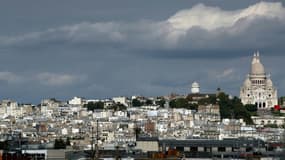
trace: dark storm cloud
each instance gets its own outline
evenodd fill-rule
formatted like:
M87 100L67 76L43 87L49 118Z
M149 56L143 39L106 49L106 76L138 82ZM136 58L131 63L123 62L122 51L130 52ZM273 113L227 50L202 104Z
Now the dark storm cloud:
M38 100L44 97L70 98L71 96L106 97L137 94L150 95L165 95L171 92L188 93L191 82L198 81L201 85L202 91L213 92L218 87L224 88L229 92L236 95L239 91L239 87L248 71L252 52L257 50L261 51L262 57L269 58L269 61L265 61L265 67L269 67L271 71L278 70L278 66L273 65L273 61L284 58L283 54L285 37L285 10L281 3L272 3L260 2L253 5L253 1L249 3L242 2L238 9L226 3L217 7L191 2L193 6L183 10L176 10L169 14L158 13L164 15L153 18L146 17L138 18L134 15L121 18L116 15L114 19L110 14L108 18L77 19L80 14L87 15L82 8L78 10L79 15L73 15L76 22L64 20L56 25L48 25L40 28L24 29L19 34L0 34L0 68L0 86L4 97L20 98L20 100ZM272 75L277 84L281 84L284 76L274 73ZM113 12L122 15L135 11L127 11L123 13L122 10ZM103 11L98 9L90 15ZM279 87L285 89L284 85ZM101 13L106 16L106 12Z
M261 2L246 9L235 11L224 11L215 7L208 7L201 4L194 7L188 10L181 11L164 21L115 22L108 22L84 23L56 28L48 29L47 31L30 33L13 37L1 37L0 42L1 48L18 48L22 50L34 48L40 48L65 47L69 48L81 46L87 47L91 50L97 50L103 47L109 48L114 47L122 50L127 49L133 51L134 54L138 53L142 54L150 52L155 57L167 57L176 58L174 57L191 58L208 56L211 57L227 58L230 54L236 56L243 56L246 52L258 49L263 50L270 50L275 54L285 49L282 43L285 39L285 10L281 3L269 3ZM201 13L210 20L214 19L214 22L208 22L208 20L198 19ZM189 20L189 16L195 17Z

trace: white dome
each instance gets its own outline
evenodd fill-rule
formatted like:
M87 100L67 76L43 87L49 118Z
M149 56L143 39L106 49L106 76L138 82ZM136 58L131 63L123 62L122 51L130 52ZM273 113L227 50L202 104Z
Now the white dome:
M273 83L271 79L269 77L266 81L266 85L269 86L273 86Z
M254 63L253 65L252 63L251 74L262 75L260 74L265 74L264 68L262 64L260 63Z
M249 77L247 77L244 82L244 86L250 86L251 85L251 81L250 81Z
M199 86L200 88L199 83L197 83L196 81L192 83L192 88L199 88Z
M198 93L200 92L200 88L199 83L195 82L192 83L191 91L193 94Z
M260 61L259 57L259 53L257 52L258 53L254 54L254 57L252 61L251 72L251 74L257 75L261 75L265 74L265 72L264 67Z

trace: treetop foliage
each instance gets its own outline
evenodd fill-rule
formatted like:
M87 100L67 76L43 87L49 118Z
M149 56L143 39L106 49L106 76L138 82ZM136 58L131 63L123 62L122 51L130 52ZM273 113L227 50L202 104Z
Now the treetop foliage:
M90 110L93 111L97 109L104 109L104 103L100 101L98 102L90 102L84 105L84 107L87 107L87 110L90 111Z
M243 105L238 97L229 98L229 96L223 92L219 92L219 94L217 95L210 95L209 97L200 99L198 100L197 104L193 103L193 98L189 96L186 98L180 98L174 99L169 102L170 107L173 108L184 108L193 110L197 110L198 106L198 105L217 104L220 106L220 114L222 119L225 118L243 119L247 124L253 124L253 122L251 118L251 116L256 114L257 110L257 106L249 104L247 105Z

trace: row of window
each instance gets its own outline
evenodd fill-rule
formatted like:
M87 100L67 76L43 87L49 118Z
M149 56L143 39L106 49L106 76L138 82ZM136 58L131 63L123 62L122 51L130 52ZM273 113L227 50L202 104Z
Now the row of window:
M203 147L203 151L206 152L211 152L213 151L212 147ZM217 151L220 152L226 152L226 147L217 147ZM242 148L238 147L230 147L232 152L236 152L240 150ZM190 147L190 152L198 152L198 147ZM247 153L248 152L249 152L253 150L253 148L251 147L245 147ZM185 147L177 147L175 148L179 151L185 151L184 148Z
M274 121L269 120L268 119L267 124L272 124L273 121L273 125L274 124L277 124L277 121L275 119ZM262 119L261 124L265 124L265 121L263 120Z
M273 95L269 94L268 97L271 97ZM261 97L261 93L259 93L259 97ZM250 97L250 94L246 95L249 97Z
M261 102L258 103L257 101L255 104L258 108L266 108L266 103L264 101L263 103Z
M252 83L255 84L265 84L265 80L252 80Z

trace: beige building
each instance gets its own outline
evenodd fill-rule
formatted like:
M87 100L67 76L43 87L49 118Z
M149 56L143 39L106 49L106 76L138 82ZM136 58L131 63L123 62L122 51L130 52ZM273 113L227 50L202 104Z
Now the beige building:
M285 117L281 116L283 117L267 116L253 116L251 117L254 123L254 124L259 125L273 125L271 124L275 125L280 126L284 125L285 119Z
M275 105L279 104L278 103L277 90L274 86L270 78L270 75L267 75L265 71L264 67L260 60L260 56L258 51L257 53L254 53L254 55L251 66L251 71L248 75L240 91L240 97L243 104L256 104L259 110L260 109L269 109Z
M12 116L17 117L22 115L23 113L23 108L18 106L18 103L14 101L10 100L3 100L1 101L0 102L0 115L1 117Z
M159 149L158 139L154 137L142 137L138 139L136 139L136 149L141 150L143 152L154 151L158 151Z

